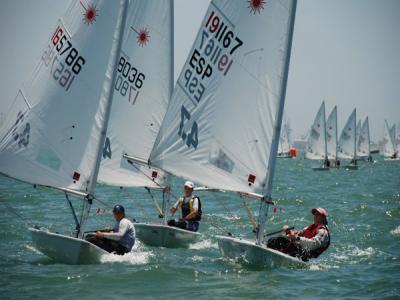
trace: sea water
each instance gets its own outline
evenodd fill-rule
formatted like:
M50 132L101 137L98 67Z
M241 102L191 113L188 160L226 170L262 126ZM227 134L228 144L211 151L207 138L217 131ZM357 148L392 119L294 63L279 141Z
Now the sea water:
M267 228L269 232L278 230L285 224L302 228L312 222L310 210L314 207L325 207L329 213L329 226L332 240L330 248L305 269L284 268L262 269L242 265L222 257L214 236L229 231L235 235L253 239L252 226L238 196L232 193L224 192L213 193L205 192L198 193L201 198L204 214L209 222L203 221L200 227L203 238L186 249L153 248L137 242L132 253L124 256L107 255L103 259L103 263L96 265L66 265L49 259L34 248L26 223L39 225L61 233L72 233L75 226L70 210L63 194L16 181L6 177L0 177L0 299L220 299L234 298L247 299L400 299L400 161L385 161L376 155L374 163L359 163L359 171L348 171L343 169L320 172L311 170L319 163L300 159L278 159L274 183L273 200L275 204L270 210ZM145 189L122 189L98 185L96 194L104 203L95 201L87 229L92 230L114 224L110 207L118 203L124 205L128 216L137 220L159 222L158 215ZM178 196L182 191L183 180L173 177L173 193ZM259 204L257 200L247 199L248 203L257 215ZM71 199L78 213L81 208L81 199ZM155 191L156 198L160 201L161 195Z

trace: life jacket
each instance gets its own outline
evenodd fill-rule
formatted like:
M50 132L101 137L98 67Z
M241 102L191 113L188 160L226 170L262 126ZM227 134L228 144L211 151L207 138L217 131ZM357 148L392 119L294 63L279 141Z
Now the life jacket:
M189 220L192 221L200 221L201 219L202 214L201 203L200 199L198 196L194 195L187 203L185 203L183 198L181 198L181 202L182 218L184 218L188 215L193 211L193 204L195 199L197 198L198 202L198 210L197 215L193 218Z
M327 226L320 224L319 225L311 224L305 229L302 236L310 239L316 236L317 233L319 229L323 228L323 229L327 230L328 236L328 242L325 246L312 250L302 257L303 260L307 260L310 258L316 258L326 250L330 245L330 234Z

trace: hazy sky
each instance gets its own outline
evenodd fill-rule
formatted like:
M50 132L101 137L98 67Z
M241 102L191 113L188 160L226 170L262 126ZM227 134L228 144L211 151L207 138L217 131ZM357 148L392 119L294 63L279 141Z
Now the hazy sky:
M383 132L383 121L386 117L390 124L400 121L400 0L299 0L298 4L285 110L286 116L290 121L294 137L306 133L309 128L322 100L326 101L327 115L334 105L338 105L338 126L340 131L352 109L356 106L358 119L369 116L372 139L376 140L381 139ZM57 20L65 10L69 2L64 0L0 0L0 97L3 107L12 102L22 82L28 79ZM175 0L175 77L177 77L185 61L210 0Z

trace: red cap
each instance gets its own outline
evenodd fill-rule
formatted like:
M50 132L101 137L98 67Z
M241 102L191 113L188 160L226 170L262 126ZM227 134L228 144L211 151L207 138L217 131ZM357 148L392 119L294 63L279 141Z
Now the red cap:
M320 208L314 208L311 210L312 214L315 214L317 212L321 215L325 216L327 219L328 215L328 212L323 208L318 207Z

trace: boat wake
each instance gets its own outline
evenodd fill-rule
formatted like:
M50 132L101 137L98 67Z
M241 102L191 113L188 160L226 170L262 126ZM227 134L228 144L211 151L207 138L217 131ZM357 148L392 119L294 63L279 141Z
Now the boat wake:
M102 256L101 261L103 263L126 263L134 265L143 265L149 263L150 259L154 256L153 252L149 251L145 251L140 243L138 243L132 248L131 252L127 253L124 255L109 254L105 255Z
M400 236L400 226L398 226L398 227L390 231L391 234L395 236Z
M368 260L374 256L378 251L372 247L369 247L365 249L361 249L355 246L350 247L352 248L345 249L339 253L335 253L331 256L338 262L345 262L351 264L355 264Z
M25 245L26 248L31 251L35 253L36 254L43 255L40 251L33 246L31 245Z
M213 248L217 249L218 248L218 244L216 243L212 243L211 240L203 240L189 245L189 249L199 250L202 249L208 249Z

